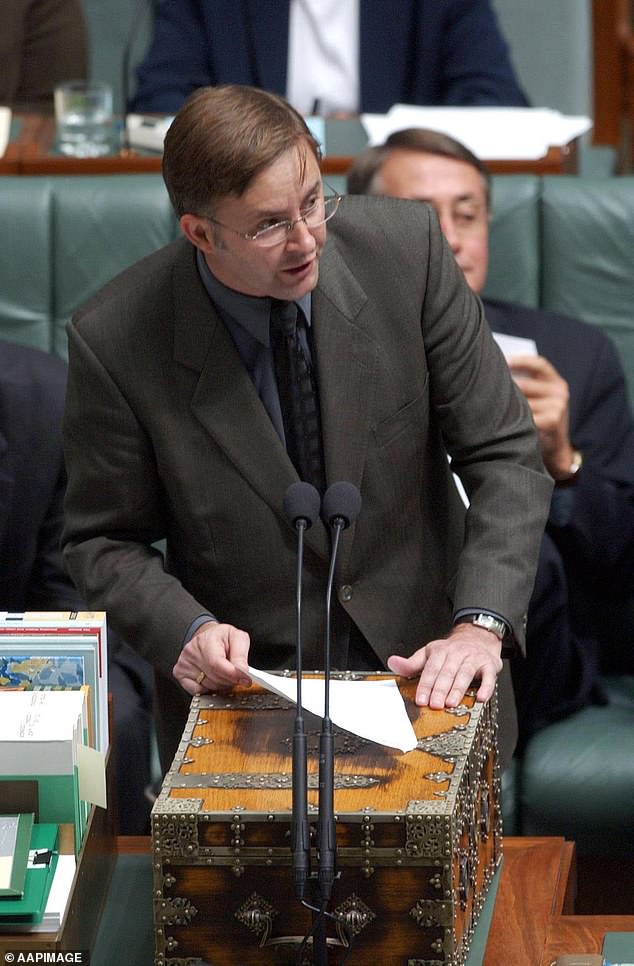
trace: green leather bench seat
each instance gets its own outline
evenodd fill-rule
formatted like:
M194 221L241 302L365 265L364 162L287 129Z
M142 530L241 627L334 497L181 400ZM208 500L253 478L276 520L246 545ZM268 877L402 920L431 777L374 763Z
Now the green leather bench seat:
M532 739L523 757L519 787L518 818L522 833L529 835L562 835L576 842L581 853L600 853L616 849L621 855L634 853L634 677L604 678L602 682L608 702L605 706L588 706L570 718L545 728Z

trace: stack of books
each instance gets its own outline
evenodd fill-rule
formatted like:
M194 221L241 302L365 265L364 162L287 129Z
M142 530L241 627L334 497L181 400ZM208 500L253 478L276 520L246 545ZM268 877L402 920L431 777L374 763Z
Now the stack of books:
M92 803L105 806L105 775L102 756L92 747L90 689L84 687L77 690L29 691L0 689L0 760L3 764L0 779L0 802L4 784L9 783L13 789L21 782L37 783L38 822L73 825L76 852L79 853Z
M70 689L88 685L91 690L92 717L94 724L94 746L105 755L109 747L106 616L104 612L28 612L20 613L0 612L0 688L21 689Z

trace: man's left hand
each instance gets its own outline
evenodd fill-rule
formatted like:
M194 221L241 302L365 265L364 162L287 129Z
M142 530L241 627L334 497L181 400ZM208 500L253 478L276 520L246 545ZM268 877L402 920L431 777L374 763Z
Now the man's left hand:
M419 705L437 709L457 707L474 679L478 679L477 701L485 702L493 695L497 674L502 670L501 643L495 633L468 623L461 623L454 626L447 638L434 640L419 649L408 658L393 654L388 660L388 667L395 673L408 678L420 673L415 702Z

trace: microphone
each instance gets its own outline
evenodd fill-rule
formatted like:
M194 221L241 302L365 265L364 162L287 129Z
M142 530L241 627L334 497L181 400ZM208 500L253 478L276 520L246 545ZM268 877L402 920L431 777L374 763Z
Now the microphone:
M291 842L293 877L296 894L301 901L306 897L307 883L310 877L310 828L308 820L307 785L307 745L302 704L302 639L301 616L303 555L303 533L312 526L319 513L321 500L318 492L312 484L305 482L297 482L288 487L283 500L283 508L288 521L297 533L296 616L297 621L296 636L296 664L297 686L296 711L292 749L292 805Z
M355 521L361 509L361 497L358 489L352 483L340 481L331 485L325 493L323 503L323 516L333 535L330 565L326 594L326 630L324 664L324 712L320 736L319 777L319 808L317 838L318 864L318 878L321 901L324 906L329 901L336 872L336 832L334 816L334 736L329 711L330 699L331 647L331 602L333 582L341 532Z

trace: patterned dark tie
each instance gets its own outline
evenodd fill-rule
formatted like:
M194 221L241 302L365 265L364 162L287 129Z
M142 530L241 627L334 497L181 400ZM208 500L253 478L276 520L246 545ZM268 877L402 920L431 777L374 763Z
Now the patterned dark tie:
M299 334L299 326L305 326L303 314L298 318L298 308L294 302L272 300L270 330L276 377L288 452L302 480L312 483L323 496L326 488L318 394L311 363L305 353Z

